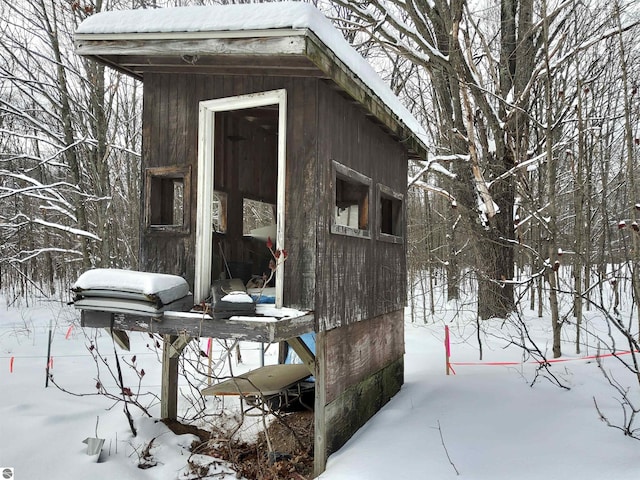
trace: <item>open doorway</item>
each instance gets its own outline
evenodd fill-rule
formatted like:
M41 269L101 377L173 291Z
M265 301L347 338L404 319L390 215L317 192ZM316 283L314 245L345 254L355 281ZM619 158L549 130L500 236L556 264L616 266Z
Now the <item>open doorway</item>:
M261 275L268 266L269 254L265 244L267 237L271 238L276 248L284 249L284 222L286 155L286 90L272 91L200 102L197 196L196 254L194 300L198 303L208 297L212 281L222 277L242 278L243 282L255 275ZM282 306L283 268L279 267L275 276L275 300L277 308Z

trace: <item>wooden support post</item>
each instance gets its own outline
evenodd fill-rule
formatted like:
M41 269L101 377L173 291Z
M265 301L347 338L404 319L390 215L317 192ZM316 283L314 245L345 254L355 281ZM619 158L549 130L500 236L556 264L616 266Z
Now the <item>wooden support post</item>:
M130 351L130 340L128 335L126 331L122 330L117 330L110 328L105 328L105 329L113 339L120 348L126 351Z
M51 355L52 333L52 329L51 322L50 320L49 326L48 337L47 360L46 371L45 384L45 388L47 388L49 383L50 370L51 360Z
M287 342L300 358L307 367L312 375L316 375L316 367L315 356L310 350L306 344L298 337L294 337L287 340Z
M162 372L161 393L161 418L175 420L177 416L178 382L178 364L179 356L190 340L190 337L183 335L178 336L174 335L163 335L164 340L163 347Z
M314 444L314 477L318 476L325 470L327 458L326 423L325 420L326 398L326 375L325 371L326 367L325 356L325 332L318 332L316 335L316 367L315 378L316 382L315 395L314 420L315 435Z
M185 335L180 335L173 341L170 345L170 358L178 358L191 339L191 338Z

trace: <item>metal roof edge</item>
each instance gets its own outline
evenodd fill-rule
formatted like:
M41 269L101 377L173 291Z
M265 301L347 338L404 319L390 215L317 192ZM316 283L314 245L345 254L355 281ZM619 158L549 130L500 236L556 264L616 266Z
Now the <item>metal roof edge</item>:
M300 29L301 28L291 29L269 29L247 30L200 31L177 31L155 32L125 32L103 33L74 33L74 41L118 41L159 40L187 40L210 39L229 39L260 38L295 36L304 36L310 30L306 28Z

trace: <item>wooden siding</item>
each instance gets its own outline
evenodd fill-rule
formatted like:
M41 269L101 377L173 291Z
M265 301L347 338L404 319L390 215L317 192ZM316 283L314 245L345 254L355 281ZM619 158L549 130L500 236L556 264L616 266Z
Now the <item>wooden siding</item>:
M328 456L343 446L355 433L361 427L387 403L400 389L404 381L404 360L401 358L390 364L381 370L376 372L362 382L353 385L339 397L325 407L326 453Z
M317 98L318 81L314 78L295 81L298 88L288 90L288 110L286 198L286 210L285 239L289 255L285 264L285 277L284 304L294 308L315 310L315 303L317 258L316 254L316 224L318 212L318 197L324 194L319 188L317 180L319 166L317 160L318 137Z
M399 311L379 316L363 322L359 322L327 332L325 343L325 357L326 367L325 380L326 404L330 403L340 396L346 389L363 381L374 373L384 368L390 363L404 357L404 333L403 310Z
M364 321L318 333L316 348L316 402L315 406L316 464L316 475L324 468L325 457L338 449L372 416L399 391L404 379L404 334L403 309L395 312Z
M287 179L285 239L289 257L285 265L285 305L305 309L314 309L316 252L315 223L318 208L317 169L317 79L276 77L184 75L147 73L144 78L143 145L143 168L189 164L192 172L191 205L192 227L187 235L142 232L140 263L143 270L183 275L193 288L195 269L195 231L197 184L198 107L200 101L285 88L287 92ZM229 233L214 238L214 263L220 264L218 243L222 243L228 261L252 261L256 251L263 250L267 256L266 246L241 238L242 195L275 203L276 162L269 159L268 153L273 147L268 136L256 137L256 133L238 117L222 113L217 119L223 125L216 129L215 188L229 193L228 203ZM255 149L242 149L242 143L257 145ZM232 141L227 137L244 138L249 142ZM236 158L244 159L241 168Z
M405 251L406 239L398 243L378 241L376 233L379 223L375 208L370 208L369 217L370 234L368 238L360 238L331 233L331 222L334 214L333 195L334 181L331 164L336 161L371 179L370 203L376 200L375 190L379 182L406 197L407 153L404 147L392 138L359 107L323 83L319 83L318 124L318 156L319 172L318 177L319 205L317 225L316 316L320 330L327 330L401 309L405 305L406 291L406 264Z
M184 192L191 195L191 221L195 222L196 196L195 180L196 176L197 132L198 110L193 108L194 98L192 89L185 88L185 77L155 76L151 75L144 84L143 133L143 168L154 167L165 167L191 165L191 192ZM142 270L180 275L187 279L192 287L194 278L195 224L187 233L175 232L157 232L141 231L140 254L140 266Z
M331 165L336 161L372 179L370 202L375 202L377 185L381 184L406 196L407 152L361 109L321 80L277 77L255 77L147 74L144 83L144 132L143 167L165 167L189 164L192 172L191 205L192 227L188 234L141 232L141 269L182 275L193 285L195 262L195 244L198 108L199 101L283 88L288 91L286 209L286 247L290 255L285 265L285 305L315 311L319 329L330 329L397 310L405 304L406 278L405 240L397 244L377 240L378 220L375 207L370 209L370 237L365 239L330 233L334 208L332 192L334 180ZM216 188L229 192L228 211L230 232L214 241L222 243L228 261L259 262L253 253L262 246L248 243L231 219L241 217L241 191L267 201L274 199L274 167L263 168L265 157L254 151L234 152L242 142L230 142L225 136L252 136L248 128L232 115L220 115L225 128L216 130ZM247 157L242 172L233 160L238 154ZM256 143L262 147L270 141L265 136ZM220 255L215 245L214 256Z

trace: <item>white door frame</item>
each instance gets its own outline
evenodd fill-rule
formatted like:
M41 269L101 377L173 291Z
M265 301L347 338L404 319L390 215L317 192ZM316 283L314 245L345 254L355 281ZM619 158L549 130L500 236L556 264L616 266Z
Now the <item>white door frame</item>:
M204 300L210 295L212 260L212 203L214 187L214 165L215 113L272 105L278 105L279 116L278 121L277 184L277 199L276 204L277 214L276 249L285 249L284 237L285 217L286 133L286 89L270 91L211 100L200 101L199 108L198 153L197 205L194 299L196 304ZM276 308L282 308L284 270L284 262L276 269Z

